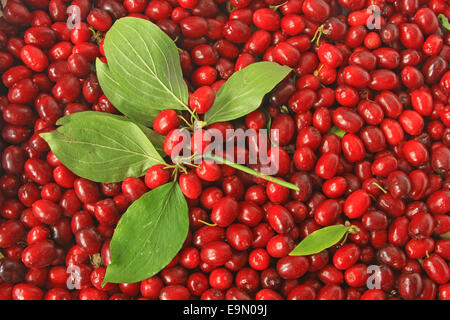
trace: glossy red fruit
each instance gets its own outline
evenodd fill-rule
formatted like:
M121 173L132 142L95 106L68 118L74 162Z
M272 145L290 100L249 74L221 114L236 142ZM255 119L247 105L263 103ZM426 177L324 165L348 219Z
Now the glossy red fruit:
M408 140L403 146L403 153L408 161L410 163L415 166L419 166L419 165L428 161L429 157L429 153L425 146L420 142L415 140Z
M440 284L444 284L448 282L450 278L450 268L446 262L440 256L436 254L432 254L430 257L426 258L423 262L423 266L426 272L431 279L436 282Z
M339 286L335 284L327 284L318 291L317 298L319 300L344 300L345 294L343 289Z
M228 226L237 218L238 214L239 207L237 201L231 197L224 197L218 201L214 206L211 215L211 220L219 226L224 227Z
M299 51L294 47L288 43L286 42L282 42L278 44L273 48L273 54L274 60L280 64L285 65L292 67L294 67L298 62L301 56Z
M400 25L400 40L405 47L409 49L421 49L421 48L423 44L424 40L423 34L420 29L416 24L408 23L404 23Z
M53 242L46 240L41 240L36 242L24 249L22 253L22 261L26 267L31 268L42 268L47 266L52 263L56 256L56 248Z
M355 264L358 260L360 256L360 251L359 247L355 244L350 243L344 245L336 251L333 257L333 263L335 267L341 270L345 270L349 268Z
M210 182L219 180L222 175L222 173L221 169L218 164L213 161L205 160L199 164L195 171L199 178L205 181L210 181Z
M337 68L343 63L344 57L341 51L336 47L330 44L325 44L321 45L318 49L317 53L320 61L325 64L331 68L335 69Z
M43 72L48 65L48 61L47 57L42 50L37 47L33 45L26 45L21 49L20 54L20 56L22 60L28 67L34 71L39 72Z
M415 110L419 113L424 116L428 116L432 113L433 107L433 99L430 93L423 91L418 90L414 90L411 94L411 103Z
M295 279L300 277L304 275L308 271L309 265L309 261L306 257L300 256L287 256L280 259L277 263L277 271L282 278L287 279Z
M222 241L212 241L203 246L201 250L201 260L207 263L212 266L217 267L222 265L226 263L230 259L232 254L231 247L226 243Z
M166 135L172 130L177 128L180 124L180 120L178 117L178 115L175 110L169 109L170 110L165 110L160 112L154 121L153 125L153 129L159 134L162 135Z
M79 95L81 91L81 86L80 81L74 74L68 73L63 75L59 80L57 80L56 84L52 89L52 93L55 98L62 103L71 103L75 101Z
M60 206L49 200L39 200L34 203L32 207L34 216L43 223L53 225L58 221L62 214L62 210L61 210Z
M202 189L201 182L199 178L195 173L195 171L191 171L188 173L184 173L180 175L179 179L179 183L181 190L186 197L190 199L194 199L199 197L201 195Z
M314 219L319 225L324 226L328 226L333 224L339 216L341 212L341 208L337 200L331 199L327 199L319 204L314 212Z
M325 1L321 0L305 0L302 6L302 10L306 17L316 22L322 22L326 20L330 14L330 8L329 4Z
M44 294L42 290L38 287L34 285L25 283L15 285L12 289L12 299L15 300L42 300Z
M154 165L147 170L145 177L145 184L148 188L153 189L154 189L168 182L170 178L170 173L168 170L164 169L165 165Z
M371 80L371 76L370 75L367 71L360 67L355 65L348 65L350 66L346 66L343 70L343 78L345 83L355 88L363 88L368 86Z
M339 163L339 159L338 155L332 152L327 152L322 155L317 161L315 168L315 173L319 176L325 179L329 179L333 178L336 174L338 169Z
M211 87L207 86L204 86L197 89L197 90L192 93L189 99L189 104L190 108L200 114L206 113L212 106L214 102L215 98L215 92Z
M368 194L363 190L358 190L349 195L349 197L345 200L344 207L344 211L349 218L354 219L359 217L363 215L367 210L371 204L371 200Z
M291 231L294 226L294 222L293 218L291 214L287 209L280 205L275 205L269 209L267 216L268 217L268 221L272 228L278 233L287 233Z
M98 231L93 227L87 227L89 228L85 228L78 231L75 236L77 244L85 251L89 254L94 254L100 252L102 244L102 240L101 236Z
M258 27L260 29L268 31L274 31L278 29L279 29L281 20L280 19L279 15L275 12L267 8L262 8L257 10L253 13L253 17L252 17L254 25Z
M289 189L276 183L272 182L268 182L266 186L266 193L268 198L272 203L276 204L280 204L284 203L288 200L290 192Z
M87 18L87 22L95 29L99 30L100 31L105 31L109 29L111 27L112 23L112 19L107 12L101 9L95 8L93 9L92 9Z
M231 20L227 22L226 22L223 29L223 33L226 39L234 43L245 43L249 38L251 34L251 31L248 25L244 23L239 20Z

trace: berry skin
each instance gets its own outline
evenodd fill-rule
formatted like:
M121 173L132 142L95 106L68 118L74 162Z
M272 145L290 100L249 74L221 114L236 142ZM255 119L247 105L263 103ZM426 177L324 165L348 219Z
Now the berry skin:
M164 141L164 151L168 156L172 157L176 157L180 155L182 150L186 145L188 141L189 137L189 133L184 130L178 129L174 129L170 131L169 131Z
M269 209L267 215L269 223L276 232L281 234L290 232L294 226L294 220L291 214L287 209L280 205L275 205Z
M203 114L207 112L212 106L214 102L215 98L215 92L211 87L207 86L204 86L197 89L197 90L192 93L189 99L189 104L190 108L199 114Z
M230 20L224 25L223 32L225 38L231 42L238 44L241 43L245 43L249 38L251 34L251 32L249 26L242 22L238 20Z
M154 165L147 170L145 177L145 184L148 188L153 189L154 189L168 182L170 178L170 173L168 170L164 169L165 165Z
M22 283L23 284L18 284L12 288L12 299L15 300L42 300L43 296L43 291L35 285Z
M423 265L426 272L431 279L436 282L440 284L444 284L448 282L450 278L450 273L448 264L440 256L433 254L424 260Z
M214 223L221 227L227 227L237 218L239 210L239 206L237 201L231 197L224 197L218 201L214 206L210 217L213 222Z
M252 18L253 19L253 23L259 28L263 30L269 31L273 31L277 30L280 26L280 18L277 13L267 8L262 8L255 11Z
M179 182L180 188L184 195L189 199L195 199L197 198L201 195L202 189L201 181L195 173L196 172L192 171L188 173L182 173L179 178Z
M300 58L300 53L296 48L289 44L285 42L282 42L278 44L273 48L273 52L274 60L279 63L283 65L288 65L286 66L294 67L298 62Z
M26 45L21 49L20 53L20 57L25 64L32 70L37 72L41 72L45 70L48 66L48 61L47 57L42 51L42 50L37 47L33 45Z
M62 214L62 210L61 210L60 206L49 200L39 200L34 203L32 207L34 216L43 223L50 225L56 224Z
M111 26L112 24L112 20L111 18L106 11L96 8L94 8L89 14L87 18L87 22L95 29L100 31L104 31L108 30Z
M353 219L357 218L361 216L366 212L369 207L371 203L370 197L365 191L361 190L357 190L351 194L345 201L344 206L344 211L349 218Z
M202 247L201 252L201 261L205 262L214 267L218 267L226 263L231 257L232 252L230 246L226 243L222 241L213 241Z
M335 267L341 270L345 270L349 268L355 264L358 260L360 256L360 250L358 246L354 244L350 243L346 244L340 248L336 251L333 257L333 263Z
M165 110L159 113L155 120L153 124L153 128L158 134L162 135L166 135L172 130L177 128L180 124L180 120L178 117L177 113L173 110L169 109L170 110Z

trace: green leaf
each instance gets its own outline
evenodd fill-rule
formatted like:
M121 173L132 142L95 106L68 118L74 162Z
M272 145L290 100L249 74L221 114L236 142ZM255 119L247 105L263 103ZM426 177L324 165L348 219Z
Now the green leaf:
M147 169L152 165L165 163L161 156L138 125L123 117L100 112L87 111L69 115L58 120L57 124L62 126L55 130L41 135L47 142L58 159L73 172L81 177L98 182L119 182L130 176L138 177L144 175Z
M343 225L333 225L314 231L304 239L291 251L289 255L294 256L310 255L313 254L318 253L332 246L341 240L344 235L348 232L349 228Z
M139 123L133 122L135 124L139 127L151 142L157 151L160 153L161 157L165 157L164 151L164 147L163 149L165 137L156 133L155 131ZM83 118L86 117L87 112L78 112L61 118L57 120L57 125L62 125L67 124L70 120ZM125 120L132 121L127 118L122 116L106 113L93 111L89 111L90 118L96 115L106 117L110 117L114 119L125 121Z
M205 115L204 119L207 124L211 124L216 122L229 121L242 117L255 110L259 107L265 94L272 90L275 86L289 74L292 69L286 66L282 66L276 63L265 61L251 64L243 69L233 74L221 87L217 93L215 101L212 107Z
M346 133L345 131L334 126L333 126L328 133L330 134L334 134L340 138L342 138Z
M144 19L129 17L118 19L107 33L104 42L104 49L107 60L107 64L102 63L98 58L96 62L97 75L103 91L116 108L129 117L150 127L154 119L161 110L171 109L182 110L187 108L188 94L188 88L183 78L178 51L172 39L167 35L155 24Z
M150 277L157 273L167 265L180 250L187 236L189 224L187 203L179 187L178 183L170 182L147 193L133 203L119 221L111 241L110 247L112 262L107 268L104 283L134 283Z
M439 14L438 16L438 20L439 20L442 27L448 31L450 31L450 24L447 18L444 14Z
M160 135L153 130L148 128L144 126L140 126L141 129L147 137L152 143L156 149L160 154L163 158L165 156L164 149L164 144L165 136Z

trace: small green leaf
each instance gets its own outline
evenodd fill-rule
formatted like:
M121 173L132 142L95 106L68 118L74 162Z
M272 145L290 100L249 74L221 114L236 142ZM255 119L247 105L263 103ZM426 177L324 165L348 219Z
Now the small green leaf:
M345 131L334 126L333 126L328 133L330 134L334 134L340 138L342 138L346 133Z
M211 124L216 122L229 121L242 117L255 110L259 107L265 94L270 91L293 70L286 66L282 66L276 63L266 61L254 63L235 73L223 84L217 93L215 101L212 107L205 115L204 119L207 124Z
M443 234L440 235L441 238L444 239L450 240L450 231L448 232L447 232Z
M439 13L438 18L442 27L448 31L450 31L450 24L447 18L444 14L440 14Z
M97 59L96 63L97 74L102 90L117 109L130 118L149 126L161 110L171 109L182 110L187 108L188 94L188 88L183 78L178 51L172 39L155 24L144 19L129 17L118 19L107 33L104 42L104 48L107 61L107 65Z
M187 236L189 224L187 203L179 187L178 183L170 182L155 189L145 194L131 205L118 223L111 241L110 247L112 262L107 268L104 283L134 283L150 277L157 273L167 265L180 250Z
M341 240L346 233L348 232L349 228L343 225L333 225L318 230L313 232L300 242L297 247L292 250L289 255L294 256L310 255L313 254L318 253L332 246Z
M61 126L55 130L41 135L47 142L58 159L73 172L81 177L98 182L119 182L130 176L138 177L144 175L147 169L152 165L165 163L161 156L138 125L121 116L99 112L87 111L69 115L58 120L57 124Z

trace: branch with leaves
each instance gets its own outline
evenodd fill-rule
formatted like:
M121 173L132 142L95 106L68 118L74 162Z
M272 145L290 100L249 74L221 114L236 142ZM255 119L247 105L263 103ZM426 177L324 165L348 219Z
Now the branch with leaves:
M96 69L99 82L104 93L113 104L124 116L90 111L77 113L61 118L57 123L58 127L55 131L41 134L59 160L73 172L81 177L98 182L119 182L128 177L142 177L151 166L158 164L169 165L165 160L163 153L164 138L151 129L154 120L161 111L169 109L189 112L194 120L199 118L188 106L188 88L183 78L178 51L173 41L156 25L144 19L126 17L116 21L105 37L104 46L107 64L97 59ZM111 241L111 254L112 262L107 268L104 282L121 283L137 282L150 277L162 270L180 250L187 235L189 224L187 203L177 182L173 181L152 190L133 203L120 219ZM233 74L218 91L213 106L204 114L203 125L238 119L257 109L261 104L263 97L291 72L291 68L271 62L257 62ZM258 172L212 154L214 160L250 174L298 191L298 187L288 182Z

